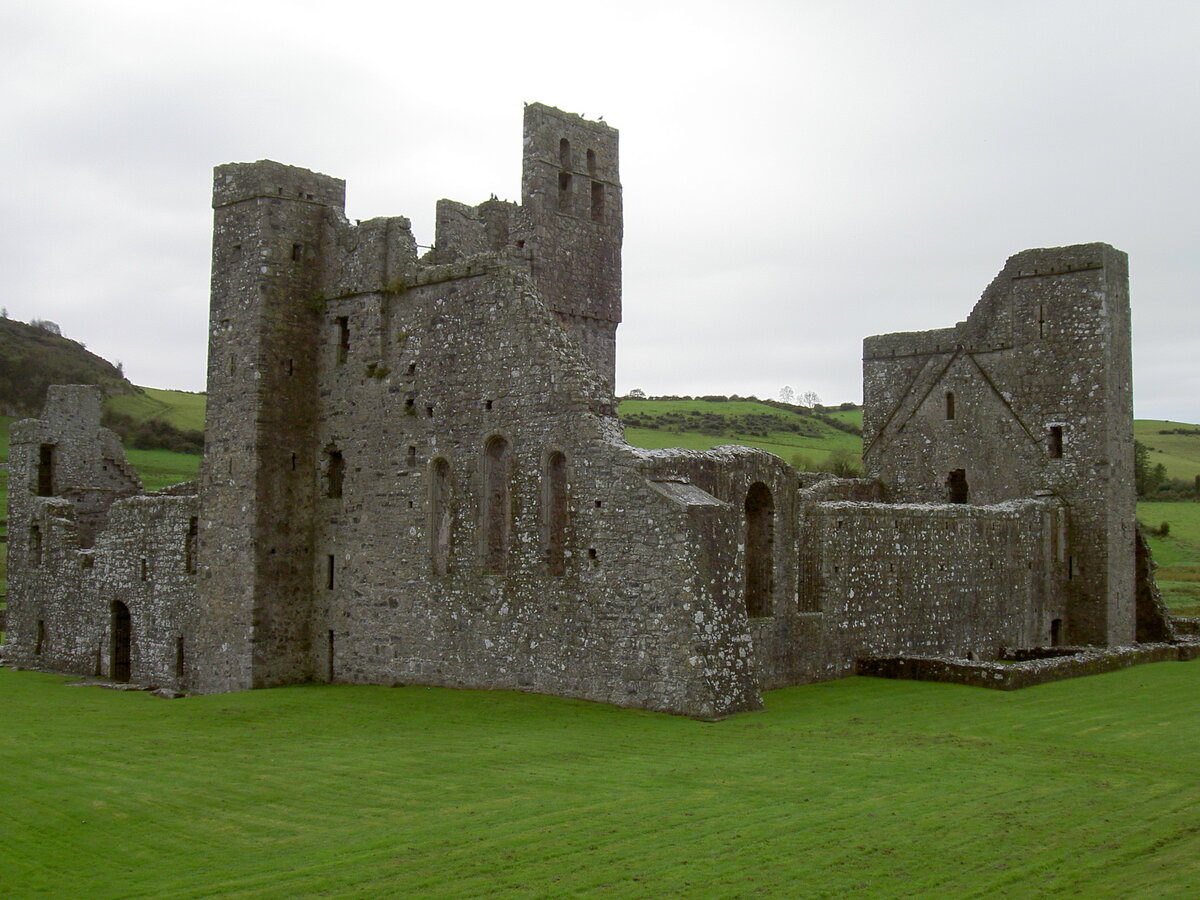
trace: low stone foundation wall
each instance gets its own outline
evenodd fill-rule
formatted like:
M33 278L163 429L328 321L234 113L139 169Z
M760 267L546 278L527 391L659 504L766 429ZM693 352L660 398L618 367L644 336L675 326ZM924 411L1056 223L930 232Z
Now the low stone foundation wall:
M1079 676L1099 674L1145 663L1168 661L1189 661L1200 657L1200 643L1189 642L1176 644L1145 644L1134 647L1102 648L1055 648L1051 651L1025 651L1026 660L1011 662L977 662L968 660L933 657L901 657L862 659L857 662L856 674L866 676L954 683L1003 690L1013 690Z
M1200 618L1192 617L1186 617L1172 616L1171 623L1177 635L1200 635Z

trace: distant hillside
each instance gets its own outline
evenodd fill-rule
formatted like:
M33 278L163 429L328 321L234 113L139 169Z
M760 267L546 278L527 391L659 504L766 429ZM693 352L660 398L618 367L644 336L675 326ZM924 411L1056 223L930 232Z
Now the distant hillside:
M835 407L810 409L772 401L766 402L751 399L706 397L702 398L622 399L619 410L629 444L646 448L679 447L702 450L725 444L738 444L762 448L777 455L798 468L810 470L824 467L841 458L860 466L862 410L851 404Z
M102 387L109 395L129 393L136 390L114 365L87 350L83 344L55 333L56 327L52 323L30 324L0 317L0 414L20 418L39 414L45 399L47 387L52 384L93 384Z
M702 450L725 444L739 444L766 449L800 468L824 467L835 450L850 450L860 460L862 409L849 404L812 410L771 401L709 398L623 399L619 407L620 417L626 428L626 439L633 445L648 448L681 447ZM1200 475L1200 425L1158 420L1135 420L1135 438L1149 449L1149 465L1163 464L1167 477L1191 483Z

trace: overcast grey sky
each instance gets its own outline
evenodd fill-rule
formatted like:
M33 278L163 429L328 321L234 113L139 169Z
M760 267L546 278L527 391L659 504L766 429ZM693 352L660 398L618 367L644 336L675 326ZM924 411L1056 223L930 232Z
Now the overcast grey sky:
M861 399L861 338L867 334L948 326L963 318L1009 254L1028 248L1105 240L1131 254L1136 415L1200 422L1200 263L1195 222L1200 194L1200 2L653 2L319 2L315 0L112 0L89 2L0 0L0 160L9 180L0 194L2 304L14 319L49 318L144 385L202 390L205 368L212 166L267 157L346 178L349 218L407 214L421 244L431 244L434 204L441 196L475 204L493 194L518 201L522 102L541 101L619 127L625 208L624 323L618 331L618 391L775 395L783 384L818 392L827 403Z

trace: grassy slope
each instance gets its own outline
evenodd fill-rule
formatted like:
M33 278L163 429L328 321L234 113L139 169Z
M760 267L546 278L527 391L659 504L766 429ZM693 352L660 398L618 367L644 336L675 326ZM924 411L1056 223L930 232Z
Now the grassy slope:
M1177 422L1156 420L1135 420L1135 438L1150 448L1150 465L1163 464L1169 477L1192 481L1200 474L1200 433L1190 434L1159 434L1160 431L1182 428L1200 430L1200 426Z
M540 696L436 689L306 686L164 702L148 695L63 687L60 677L0 669L0 796L0 872L9 896L161 898L222 896L623 897L1194 896L1200 883L1200 785L1194 764L1200 740L1200 662L1159 664L1008 693L955 686L858 678L767 693L767 710L713 724Z
M183 431L203 431L206 407L206 395L179 391L141 387L138 393L112 396L106 400L105 407L113 412L129 415L138 423L153 419L163 420Z
M1139 502L1138 507L1138 519L1148 528L1157 528L1164 522L1170 524L1169 535L1165 538L1148 535L1155 559L1159 566L1156 579L1169 607L1178 615L1200 616L1200 504L1188 502Z

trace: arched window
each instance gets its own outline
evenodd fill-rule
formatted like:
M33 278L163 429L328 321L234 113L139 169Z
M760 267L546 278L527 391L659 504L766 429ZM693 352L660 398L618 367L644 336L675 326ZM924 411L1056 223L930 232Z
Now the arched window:
M597 169L596 154L594 150L588 149L586 155L588 174L594 177L596 175Z
M543 483L543 508L545 539L545 554L549 575L560 576L565 575L565 545L568 513L567 504L567 474L566 457L562 452L556 451L548 456Z
M445 459L435 458L431 466L429 530L432 571L434 575L445 575L448 569L451 535L451 502L450 469L449 463Z
M482 551L485 570L496 573L506 572L511 524L511 507L509 491L510 450L508 441L499 436L493 436L485 444L483 460L482 531Z
M773 615L772 595L773 591L774 557L773 549L774 513L773 499L769 488L761 482L757 482L750 487L745 500L746 528L745 553L745 599L748 617L760 617Z
M570 141L563 137L560 141L559 154L560 152L560 168L564 170L570 170L572 167L572 157Z

